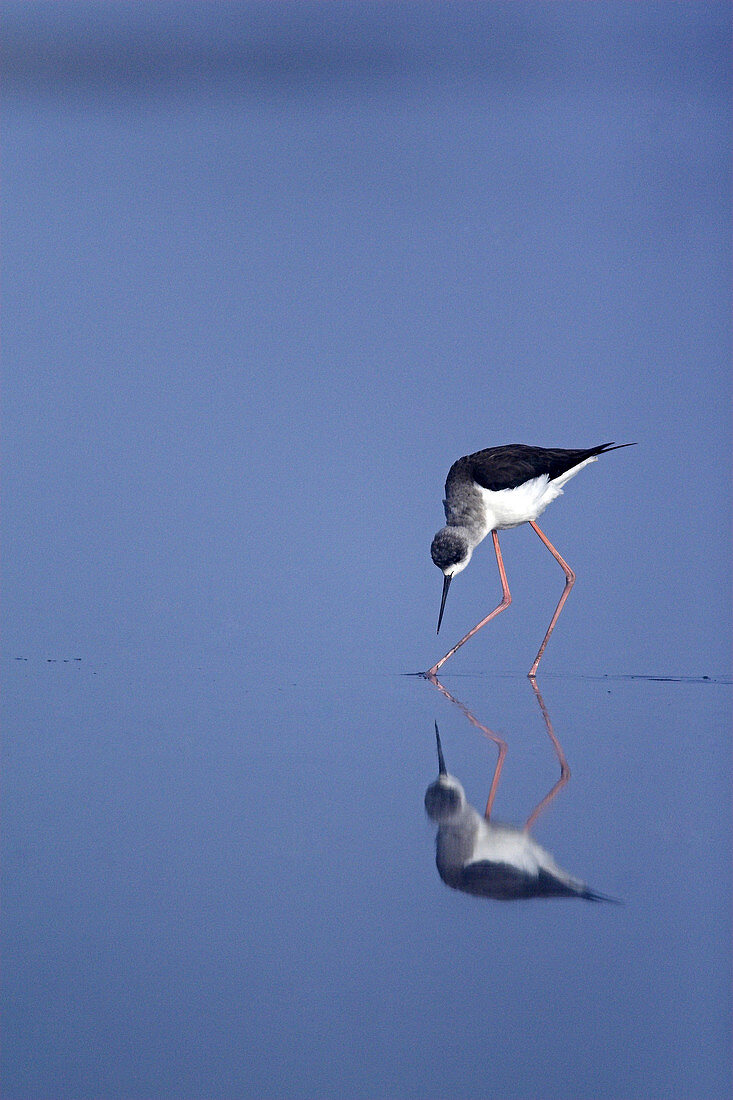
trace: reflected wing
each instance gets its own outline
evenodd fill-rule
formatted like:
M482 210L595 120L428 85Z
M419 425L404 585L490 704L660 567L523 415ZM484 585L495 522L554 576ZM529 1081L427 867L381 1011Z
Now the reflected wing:
M472 894L502 900L537 896L538 876L529 872L520 870L515 866L509 864L485 860L478 860L463 867L457 888Z
M611 898L591 891L582 881L568 877L560 878L540 868L537 874L519 869L508 864L485 861L476 861L465 866L462 870L459 880L453 883L458 889L471 894L501 900L509 900L536 897L577 897L592 901L616 901Z

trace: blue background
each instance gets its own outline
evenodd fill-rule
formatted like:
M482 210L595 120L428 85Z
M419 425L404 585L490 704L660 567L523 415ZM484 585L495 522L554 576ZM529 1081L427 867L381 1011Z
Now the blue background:
M4 257L5 1051L3 1095L9 1098L308 1096L565 1096L727 1096L729 1077L730 540L731 34L727 3L562 3L544 4L4 4ZM536 832L568 870L626 901L624 909L543 902L503 907L450 893L436 878L421 795L435 773L432 719L442 722L447 760L479 807L486 796L487 747L430 685L400 674L426 668L498 601L500 589L489 542L452 586L440 639L434 638L441 583L429 555L448 467L459 454L506 442L579 447L611 440L639 443L584 470L541 522L579 579L542 662L549 708L575 777ZM496 812L519 824L554 781L552 753L525 678L562 587L562 573L527 527L501 537L514 604L446 666L445 679L511 746Z

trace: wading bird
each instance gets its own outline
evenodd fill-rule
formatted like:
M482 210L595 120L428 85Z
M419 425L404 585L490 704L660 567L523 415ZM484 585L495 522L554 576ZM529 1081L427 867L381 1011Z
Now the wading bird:
M605 444L585 449L548 449L516 444L485 449L458 459L450 468L446 482L444 505L447 523L434 537L431 547L431 557L444 576L438 626L439 633L449 588L453 578L467 566L477 545L491 532L503 591L501 603L476 625L425 674L433 678L443 664L468 640L512 602L498 540L498 531L529 523L565 573L565 587L529 674L534 679L542 655L575 580L575 574L535 522L549 504L562 494L564 485L583 468L604 452L635 444Z
M528 829L492 822L468 803L463 787L455 777L446 772L437 724L435 726L440 777L426 790L425 806L428 816L439 825L436 840L436 864L441 878L450 887L473 895L500 900L509 900L539 897L575 897L592 901L616 901L590 889L586 883L563 870L548 851L542 848L529 834Z

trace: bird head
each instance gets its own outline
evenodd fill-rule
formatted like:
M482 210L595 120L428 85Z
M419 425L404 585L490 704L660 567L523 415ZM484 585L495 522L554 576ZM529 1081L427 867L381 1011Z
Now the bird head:
M444 574L443 590L436 634L439 632L449 587L454 576L465 568L469 563L472 553L472 547L466 531L462 528L454 526L446 526L436 533L431 545L431 557L435 564Z
M439 764L439 778L428 787L425 796L425 808L428 815L432 820L441 821L446 821L461 812L466 803L465 794L462 786L456 778L447 773L443 756L437 724L435 726Z

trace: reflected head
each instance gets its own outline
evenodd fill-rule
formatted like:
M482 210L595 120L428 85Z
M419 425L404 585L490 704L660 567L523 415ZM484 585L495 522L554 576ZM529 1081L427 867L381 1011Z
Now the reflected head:
M440 778L428 787L425 796L425 808L429 817L434 820L443 820L452 816L460 810L463 800L462 791L457 783L447 783L444 778Z

